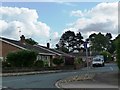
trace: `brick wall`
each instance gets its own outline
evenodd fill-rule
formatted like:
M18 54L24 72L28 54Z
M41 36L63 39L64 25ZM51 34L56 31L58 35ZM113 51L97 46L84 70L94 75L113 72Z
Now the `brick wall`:
M19 50L19 48L5 42L1 42L0 40L0 57L6 57L9 52L15 52L21 50L20 48Z

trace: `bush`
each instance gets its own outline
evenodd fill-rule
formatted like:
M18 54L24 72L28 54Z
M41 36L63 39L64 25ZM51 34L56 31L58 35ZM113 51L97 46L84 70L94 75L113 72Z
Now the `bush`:
M74 65L74 57L65 57L65 65Z
M12 67L11 66L8 62L4 61L2 61L2 68L8 67Z
M33 66L34 61L35 62L37 55L37 53L33 51L21 50L23 51L13 52L8 54L7 57L6 61L12 66L15 67L29 67Z
M59 57L55 57L57 58L53 58L53 63L56 65L61 65L63 62L64 64L64 62L63 58Z
M41 60L39 60L35 62L34 65L36 67L44 67L44 62Z
M104 56L105 63L106 62L108 62L112 60L112 56L109 52L105 51L101 52L100 54Z
M82 64L83 63L82 58L79 57L75 59L74 63L75 65L78 64Z
M49 66L48 61L44 60L44 66L47 67Z
M118 67L120 70L120 39L119 37L117 44L117 61Z

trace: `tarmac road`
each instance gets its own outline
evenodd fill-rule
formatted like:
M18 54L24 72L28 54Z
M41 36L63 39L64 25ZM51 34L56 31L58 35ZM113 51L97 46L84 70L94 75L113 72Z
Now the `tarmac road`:
M79 70L63 72L55 73L45 74L29 75L20 76L16 76L2 77L2 86L4 87L8 87L13 89L14 88L50 88L48 89L52 88L56 88L55 84L58 80L66 78L72 76L85 73L94 73L96 74L101 73L116 72L118 71L118 69L116 65L117 64L111 63L110 64L106 64L105 67L88 68L84 68Z

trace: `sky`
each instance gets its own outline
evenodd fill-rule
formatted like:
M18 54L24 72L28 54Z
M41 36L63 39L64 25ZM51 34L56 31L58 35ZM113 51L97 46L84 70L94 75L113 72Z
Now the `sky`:
M0 32L4 38L5 37L12 39L19 40L20 35L25 35L26 38L31 38L38 42L41 45L46 45L47 41L51 43L51 47L55 47L55 44L58 43L59 40L62 34L66 31L70 30L76 32L74 33L80 32L84 38L84 39L88 38L90 34L100 32L104 34L108 33L112 33L113 37L116 37L118 33L118 3L116 2L102 2L104 3L98 2L2 2L2 6L0 8L0 17L1 15L0 22Z

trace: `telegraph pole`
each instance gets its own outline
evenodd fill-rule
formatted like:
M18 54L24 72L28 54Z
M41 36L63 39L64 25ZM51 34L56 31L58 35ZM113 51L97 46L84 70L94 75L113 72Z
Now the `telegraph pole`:
M86 57L87 69L88 67L88 52L87 43L89 42L85 41L84 43L84 47L86 50Z

